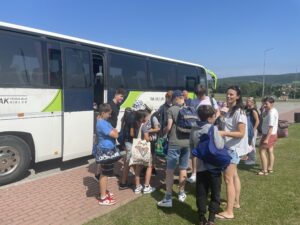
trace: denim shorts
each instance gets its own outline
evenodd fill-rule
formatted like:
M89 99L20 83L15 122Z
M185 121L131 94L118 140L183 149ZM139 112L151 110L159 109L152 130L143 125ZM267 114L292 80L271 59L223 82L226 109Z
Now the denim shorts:
M173 171L176 167L179 160L179 169L187 169L189 164L190 151L189 148L180 148L176 149L174 148L170 149L169 147L168 152L166 157L167 163L167 169L173 169Z
M234 150L227 150L229 155L230 155L231 159L232 158L230 162L231 164L235 164L238 165L240 161L240 159L236 151Z

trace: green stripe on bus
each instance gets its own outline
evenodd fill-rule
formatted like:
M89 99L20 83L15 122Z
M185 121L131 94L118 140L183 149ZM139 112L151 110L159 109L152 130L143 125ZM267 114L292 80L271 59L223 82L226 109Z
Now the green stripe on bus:
M43 112L47 112L62 111L62 92L63 91L59 90L56 95L53 99L49 104L44 110L41 111Z
M121 108L125 108L124 109L128 107L132 107L137 98L144 92L142 91L130 91L126 99L122 105L121 104Z

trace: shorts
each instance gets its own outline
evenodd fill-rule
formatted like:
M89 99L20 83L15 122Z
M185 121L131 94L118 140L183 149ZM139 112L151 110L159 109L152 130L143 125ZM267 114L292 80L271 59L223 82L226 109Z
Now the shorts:
M100 174L106 176L111 176L113 175L114 165L115 164L111 163L109 164L100 164L100 169L101 167L100 172Z
M263 143L266 138L267 135L263 135L260 142L260 148L264 149L268 149L273 147L275 144L277 140L277 135L275 134L270 136L267 144L265 144Z
M240 158L235 150L227 150L228 153L231 158L232 158L230 162L231 164L235 164L238 165L240 161Z
M132 152L131 153L132 149L132 143L130 142L125 142L126 154L126 162L129 162L130 158L131 158Z
M176 148L170 149L169 147L168 152L166 157L167 165L167 169L169 169L174 170L176 167L179 160L179 169L185 170L187 169L189 164L190 150L189 148L184 148L174 149Z

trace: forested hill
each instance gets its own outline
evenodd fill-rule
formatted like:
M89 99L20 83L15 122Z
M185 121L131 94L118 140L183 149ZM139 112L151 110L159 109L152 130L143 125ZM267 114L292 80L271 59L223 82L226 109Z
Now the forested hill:
M300 79L300 73L299 75L298 73L296 77L296 73L287 73L289 74L273 75L265 75L265 80L266 84L278 85L289 84L293 83L296 79L299 83ZM234 84L239 85L243 83L247 83L251 82L256 83L262 83L263 77L262 75L253 75L251 76L240 76L236 77L220 78L218 79L218 83L219 85L226 84Z

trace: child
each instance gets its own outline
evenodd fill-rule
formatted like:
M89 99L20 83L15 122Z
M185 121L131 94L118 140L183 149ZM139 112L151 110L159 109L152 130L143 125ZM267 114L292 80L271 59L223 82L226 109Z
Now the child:
M204 162L198 158L197 159L196 189L196 202L198 210L199 216L199 220L201 225L210 225L214 224L215 216L218 212L220 204L221 180L221 168L218 168L210 164ZM208 105L202 105L197 109L197 113L201 121L197 123L198 126L194 127L191 132L190 139L190 148L193 149L197 147L200 139L207 135L210 128L215 123L216 117L215 111L212 106ZM218 128L214 125L214 140L215 144L218 149L222 149L224 146L224 142L223 138L219 135ZM208 222L205 216L206 210L206 205L209 189L211 190L211 196L208 211L209 209L209 213Z
M262 130L262 138L260 142L260 151L261 165L262 169L256 174L259 175L268 175L269 173L273 173L274 159L274 146L277 140L278 118L279 118L278 113L278 112L274 107L274 102L275 102L274 98L270 97L266 97L263 101L263 105L265 112L263 117Z
M115 144L118 137L118 133L117 129L113 128L111 124L107 121L111 114L112 110L110 104L101 104L99 107L99 115L97 118L97 123L96 128L98 139L97 151L103 151L103 152L112 150L116 148ZM99 186L100 194L99 205L109 206L115 204L116 200L114 199L113 194L108 191L107 188L108 176L113 173L113 166L114 161L113 160L109 162L104 164L100 164L101 174L100 173Z

